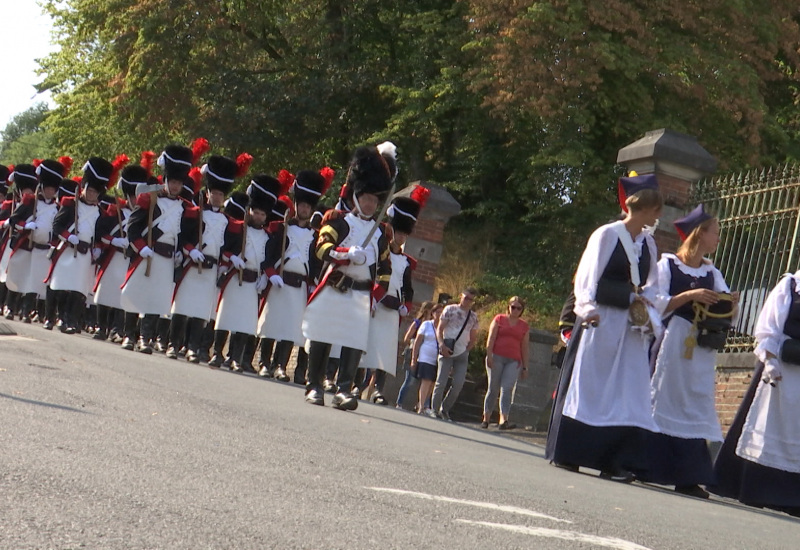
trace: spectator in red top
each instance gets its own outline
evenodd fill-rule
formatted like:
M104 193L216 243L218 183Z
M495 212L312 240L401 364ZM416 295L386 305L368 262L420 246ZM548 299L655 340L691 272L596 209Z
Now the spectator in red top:
M486 367L488 379L488 388L485 398L482 428L488 428L491 415L497 402L499 392L500 402L499 429L506 430L516 428L514 424L509 423L508 417L510 411L512 391L519 375L524 379L527 375L529 335L529 325L521 318L525 305L521 298L514 296L509 300L508 313L496 315L490 326L487 343Z

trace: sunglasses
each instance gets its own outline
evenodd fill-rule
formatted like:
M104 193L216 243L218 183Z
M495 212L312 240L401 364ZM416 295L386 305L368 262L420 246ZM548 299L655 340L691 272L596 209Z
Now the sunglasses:
M523 307L520 305L509 305L510 309L515 310L523 310Z

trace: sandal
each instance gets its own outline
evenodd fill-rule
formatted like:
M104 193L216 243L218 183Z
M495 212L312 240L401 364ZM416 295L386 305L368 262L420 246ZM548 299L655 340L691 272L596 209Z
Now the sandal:
M516 428L516 424L510 423L506 421L501 424L497 427L501 430L511 430Z

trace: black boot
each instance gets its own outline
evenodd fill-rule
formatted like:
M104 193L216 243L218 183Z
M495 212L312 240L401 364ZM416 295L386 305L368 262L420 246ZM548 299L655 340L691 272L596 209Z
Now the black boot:
M338 389L333 399L333 406L338 409L343 410L355 410L358 405L358 400L350 393L352 389L355 375L362 354L361 350L356 350L352 348L343 347L341 351L339 370L337 380Z
M298 350L297 361L293 376L294 384L305 385L306 381L306 375L308 364L308 355L302 346Z
M116 308L112 308L109 317L109 328L110 332L109 337L112 343L120 343L124 337L124 325L125 313L122 309Z
M253 361L256 351L258 340L256 336L252 335L247 335L244 347L241 366L245 371L256 372L253 366Z
M275 342L274 339L266 338L260 338L260 358L258 368L258 376L270 378L273 376L273 371L271 365L271 359L273 354L273 350Z
M37 296L36 309L36 314L33 320L40 323L44 322L46 315L46 304L45 300Z
M198 318L191 318L188 322L188 339L186 357L187 361L194 363L199 363L201 359L200 357L200 353L205 327L205 320Z
M224 360L223 351L225 345L228 337L228 331L215 330L213 343L214 349L214 355L208 362L209 366L213 368L220 368Z
M155 314L148 314L143 317L140 322L140 336L135 350L145 354L152 354L153 351L152 344L156 334L156 330L159 316Z
M383 389L385 384L386 376L386 371L376 369L374 371L375 387L375 391L372 397L372 402L378 404L387 406L388 402L383 394Z
M121 345L123 350L133 350L138 338L138 333L139 317L137 313L131 312L124 312L124 323L123 327L124 337Z
M169 326L169 342L166 351L166 357L172 359L177 359L179 350L185 338L185 336L188 320L187 316L177 314L172 316L171 322Z
M288 382L290 379L286 372L286 368L294 345L294 341L287 341L283 340L277 344L273 358L273 364L275 368L274 375L277 380L284 382Z
M27 293L22 297L21 316L21 320L23 323L30 324L33 313L35 309L37 294L35 293Z
M248 335L244 333L236 332L231 335L229 348L230 370L236 373L242 373L243 371L242 364L244 351Z
M309 347L306 392L305 400L311 404L324 405L324 398L323 383L326 367L330 353L331 345L320 342L312 341Z
M200 346L198 350L198 361L207 363L210 359L210 351L213 345L215 338L215 320L210 320L205 326L201 337Z
M63 321L67 328L63 331L67 334L79 334L81 330L81 320L83 315L83 311L85 307L85 296L78 292L72 291L68 293L65 309L66 317Z
M52 330L55 325L56 321L57 297L57 292L47 286L44 313L44 321L43 328L47 330Z
M156 325L156 332L153 338L153 350L164 354L167 350L170 332L170 319L160 317L159 315Z
M97 329L92 339L104 341L108 338L109 324L109 317L112 310L109 306L97 305L96 309L97 317L96 323Z
M6 300L5 318L9 320L13 320L15 315L17 311L20 294L14 291L8 290Z

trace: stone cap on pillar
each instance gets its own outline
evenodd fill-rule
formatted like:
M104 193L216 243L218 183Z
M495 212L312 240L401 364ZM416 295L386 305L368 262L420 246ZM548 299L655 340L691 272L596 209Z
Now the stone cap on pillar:
M661 174L674 177L684 181L695 182L703 177L715 173L717 166L717 160L698 143L695 137L668 129L664 128L647 132L644 137L620 149L617 158L617 162L641 174L650 173Z
M422 210L420 216L421 218L441 221L445 223L454 216L460 213L461 209L461 205L444 187L425 181L419 181L411 182L407 187L395 193L394 197L409 197L415 186L420 185L430 190L430 194L425 206Z

